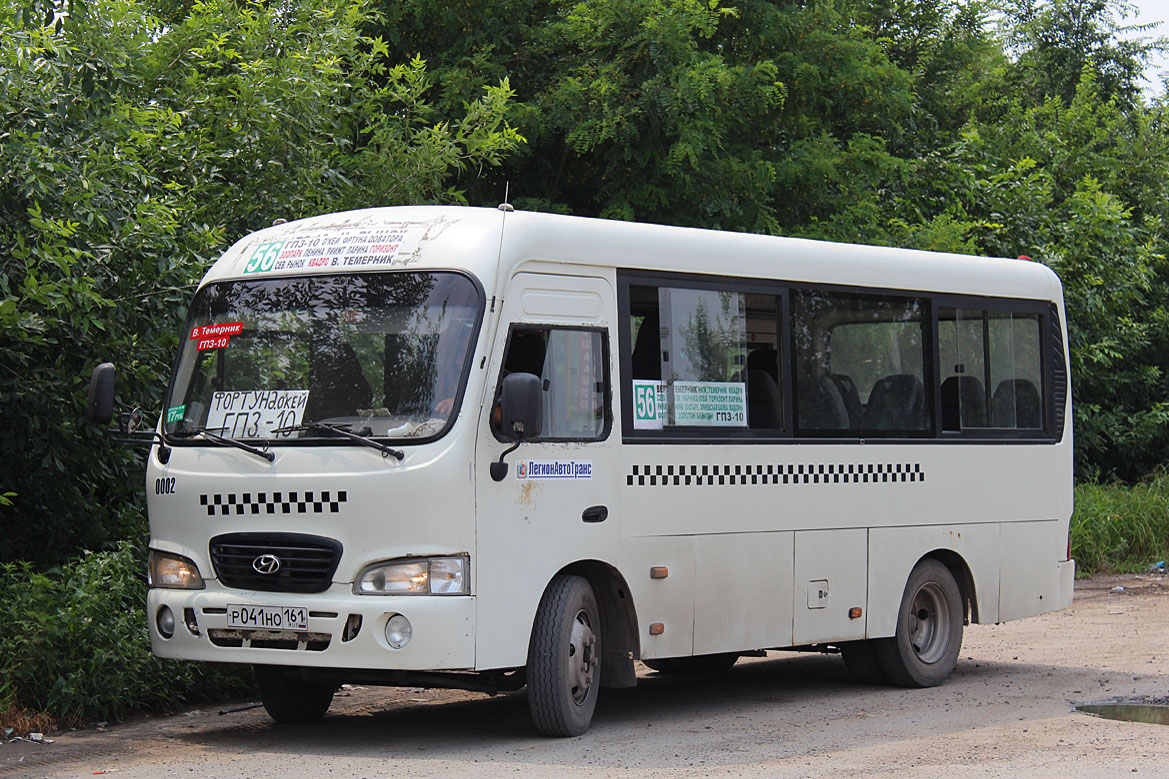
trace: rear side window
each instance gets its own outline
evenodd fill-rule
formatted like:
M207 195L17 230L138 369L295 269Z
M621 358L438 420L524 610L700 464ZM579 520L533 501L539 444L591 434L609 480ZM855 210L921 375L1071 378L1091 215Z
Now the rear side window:
M1055 306L1048 301L789 282L776 280L630 271L617 274L623 437L634 443L760 442L805 439L955 440L955 432L970 440L1040 441L1062 430L1062 401L1067 396L1063 336Z
M1042 341L1042 322L1039 313L1019 312L971 308L941 307L938 313L938 340L940 357L942 429L948 432L984 429L1037 431L1044 427Z

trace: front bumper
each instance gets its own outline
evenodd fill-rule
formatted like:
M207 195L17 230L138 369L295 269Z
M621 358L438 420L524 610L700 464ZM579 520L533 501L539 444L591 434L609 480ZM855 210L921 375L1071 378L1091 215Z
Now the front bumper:
M475 613L473 596L353 596L349 585L336 583L325 593L307 594L229 590L209 579L205 590L150 589L148 596L147 613L153 653L160 657L203 661L302 666L307 667L447 671L475 669ZM282 634L227 629L227 604L303 607L309 610L308 635ZM385 638L385 623L394 614L406 615L414 629L411 641L402 649L391 649ZM175 632L169 640L159 633L155 616L164 604L175 614ZM347 641L343 639L351 615L361 616L361 629ZM198 634L185 624L193 615Z

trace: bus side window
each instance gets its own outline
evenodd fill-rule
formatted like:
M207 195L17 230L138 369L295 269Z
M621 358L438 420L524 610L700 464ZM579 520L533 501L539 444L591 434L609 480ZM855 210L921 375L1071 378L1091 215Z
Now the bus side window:
M630 379L632 383L634 429L661 431L682 428L689 434L719 434L737 429L782 430L785 424L780 367L779 334L780 296L766 292L695 286L638 284L629 286Z
M995 310L939 308L939 352L941 359L941 393L942 429L951 432L980 428L1039 430L1043 428L1041 321L1038 314Z
M1043 386L1041 348L1041 320L1038 314L1011 312L990 312L988 328L990 382L994 385L990 405L991 424L997 428L1037 430L1043 428L1043 405L1040 390Z
M848 435L913 436L929 429L931 415L926 388L929 375L925 333L929 326L928 300L914 296L845 293L795 288L791 293L793 347L795 356L796 428L798 433L839 436Z
M599 440L606 436L608 425L608 409L607 340L603 331L578 328L532 327L514 327L511 333L505 354L501 377L518 372L532 373L542 379L544 426L539 440ZM493 413L492 426L498 432L498 421Z
M660 342L660 319L656 308L639 317L633 317L631 324L634 330L632 357L632 376L636 379L661 379Z

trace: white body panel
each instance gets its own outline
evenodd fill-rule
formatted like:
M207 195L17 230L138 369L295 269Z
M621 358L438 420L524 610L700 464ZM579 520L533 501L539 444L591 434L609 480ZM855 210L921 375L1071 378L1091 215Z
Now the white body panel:
M865 637L865 617L866 580L860 575L866 565L867 533L864 529L804 530L795 534L795 577L793 591L794 627L793 643L804 644L842 640L857 640ZM860 618L849 618L849 610L855 607L863 608Z
M892 636L903 588L915 563L932 552L951 552L969 568L977 620L994 623L1069 605L1074 564L1065 560L1071 501L1071 413L1058 442L1001 444L784 441L753 444L623 442L617 277L619 270L674 272L1051 301L1063 319L1062 292L1052 271L1032 263L480 209L418 207L351 212L273 227L244 238L224 254L203 283L242 278L257 246L301 236L398 227L406 236L394 257L373 265L272 268L271 276L360 270L457 270L474 277L484 290L485 310L461 407L447 435L430 443L405 446L401 462L359 446L276 446L273 464L237 449L179 445L164 466L152 452L147 471L152 548L189 557L208 581L205 591L151 590L149 605L154 652L166 657L359 669L482 670L524 666L532 624L543 590L558 571L586 560L612 569L632 603L639 656L657 658ZM611 428L603 441L526 443L508 457L509 475L498 483L488 477L488 466L507 447L491 432L490 417L509 329L515 323L604 329L608 337ZM229 591L215 579L207 541L219 532L276 530L329 536L345 547L330 589L316 594ZM360 597L350 590L359 571L371 562L402 556L469 554L470 596ZM320 651L213 646L206 629L222 627L227 603L309 607L310 631L331 634L331 644ZM243 494L345 491L343 505L253 513ZM519 460L570 460L591 462L592 477L568 480L519 479L514 472ZM198 613L199 637L179 627L171 640L159 636L152 617L161 604ZM414 625L414 639L404 650L389 649L381 630L389 614L404 613ZM350 614L362 615L364 628L353 642L340 641L343 623ZM582 522L582 510L607 506L605 522ZM175 494L155 495L158 478L176 478ZM848 479L871 466L890 479ZM650 579L652 567L668 567L668 577ZM710 468L706 482L693 469Z
M695 537L697 565L694 617L694 655L741 650L745 647L783 646L792 644L792 609L785 607L793 585L793 534L788 532L738 534L708 534ZM646 645L647 651L661 647Z

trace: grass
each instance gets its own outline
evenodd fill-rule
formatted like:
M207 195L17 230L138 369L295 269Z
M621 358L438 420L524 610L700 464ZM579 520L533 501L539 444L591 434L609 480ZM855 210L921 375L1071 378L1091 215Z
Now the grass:
M1142 572L1155 562L1169 560L1169 472L1159 472L1134 485L1119 483L1086 483L1075 486L1075 507L1071 521L1072 557L1077 560L1077 571L1085 575L1118 572Z

